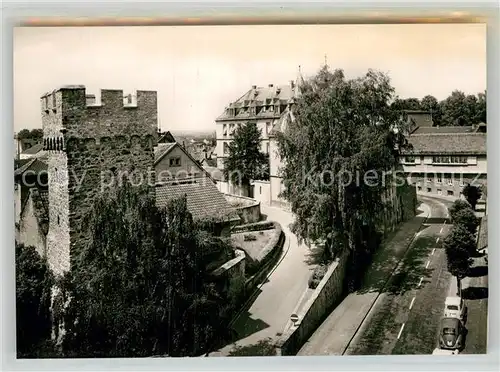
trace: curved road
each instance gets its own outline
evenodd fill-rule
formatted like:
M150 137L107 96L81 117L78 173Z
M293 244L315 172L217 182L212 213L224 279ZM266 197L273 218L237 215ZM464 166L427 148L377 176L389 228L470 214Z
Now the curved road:
M446 226L447 209L442 201L428 198L421 198L425 205L420 207L422 214L403 224L393 238L389 240L375 255L372 263L365 276L363 287L358 292L349 294L333 311L299 351L298 355L329 355L386 353L392 342L396 339L401 328L401 323L407 320L393 306L388 293L402 291L405 295L405 300L410 295L408 303L402 304L407 310L413 297L412 292L413 287L425 286L427 282L427 270L442 264L442 257L438 252L439 260L428 263L430 255L436 255L436 233L446 235ZM373 322L373 314L384 314L384 321ZM420 269L409 272L407 267L417 267ZM426 224L421 224L427 216ZM413 306L419 305L415 300ZM442 305L438 308L442 312Z
M284 252L277 265L260 288L257 296L247 311L239 315L232 327L238 337L236 342L225 347L212 355L227 355L236 345L243 346L255 344L259 341L268 338L274 338L284 330L293 312L308 286L308 282L313 266L308 264L310 252L309 248L303 244L299 244L297 238L290 230L288 226L293 222L293 214L282 209L274 207L270 207L261 205L261 212L266 215L268 220L280 222L285 235Z

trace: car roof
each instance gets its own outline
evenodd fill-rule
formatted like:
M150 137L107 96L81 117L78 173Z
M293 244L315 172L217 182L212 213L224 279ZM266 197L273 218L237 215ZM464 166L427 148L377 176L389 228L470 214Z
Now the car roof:
M446 317L448 318L442 318L441 323L441 328L453 328L458 327L458 326L460 322L458 318L450 317Z
M456 305L460 305L461 301L461 299L462 298L454 296L456 297L447 297L445 301L445 304Z

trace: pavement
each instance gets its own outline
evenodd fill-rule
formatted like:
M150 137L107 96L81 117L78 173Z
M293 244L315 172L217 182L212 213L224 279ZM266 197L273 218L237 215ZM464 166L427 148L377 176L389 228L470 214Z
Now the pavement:
M401 311L402 305L396 306L392 300L393 296L402 295L410 300L404 307L418 306L412 290L416 287L425 287L429 279L434 264L428 257L436 255L436 238L432 236L436 233L436 226L429 230L432 225L438 225L437 233L445 232L447 217L447 209L443 201L421 197L420 214L413 219L402 224L392 238L386 239L386 243L378 250L365 276L365 280L361 289L348 295L333 311L303 346L297 355L323 355L380 354L385 353L403 332L400 325L406 322L405 313ZM390 314L388 318L374 320L374 316L379 313ZM442 265L442 258L437 258L436 265ZM417 267L418 269L410 272L407 267ZM440 278L441 282L448 284L448 280ZM438 270L438 275L442 275L442 270ZM425 219L426 224L422 225Z
M248 309L239 315L233 323L232 328L237 336L236 341L213 353L208 356L227 356L238 346L245 346L254 345L261 341L269 338L276 339L286 328L291 314L295 312L298 306L306 296L309 278L314 265L310 264L310 249L304 244L299 244L296 236L290 231L289 226L293 221L293 214L280 208L261 205L261 212L266 215L268 220L280 222L285 236L284 251L277 265L259 289L255 299Z

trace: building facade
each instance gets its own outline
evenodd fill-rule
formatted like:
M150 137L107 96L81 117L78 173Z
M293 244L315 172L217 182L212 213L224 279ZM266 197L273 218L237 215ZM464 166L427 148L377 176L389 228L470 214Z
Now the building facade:
M224 170L224 160L228 155L229 145L233 139L234 134L239 125L250 122L255 123L261 134L261 152L269 155L270 167L270 181L253 181L250 195L230 182L224 181L228 185L220 186L232 194L246 196L251 196L265 204L271 204L283 202L278 196L281 189L281 181L278 170L280 161L277 152L277 144L273 134L287 116L293 107L299 92L300 77L295 81L290 81L288 85L278 85L270 84L266 87L253 86L241 97L226 107L224 111L216 120L216 140L217 168Z
M418 194L442 197L449 197L455 199L461 197L462 188L467 184L479 186L487 184L487 151L486 144L487 140L485 124L471 126L449 127L442 127L432 126L432 120L429 125L420 125L415 127L407 137L410 148L403 153L400 161L403 166L404 171L410 182L416 185Z

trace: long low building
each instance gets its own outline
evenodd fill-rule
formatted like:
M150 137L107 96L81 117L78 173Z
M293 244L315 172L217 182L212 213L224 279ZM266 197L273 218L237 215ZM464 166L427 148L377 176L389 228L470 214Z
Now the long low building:
M487 185L487 142L486 127L484 123L467 127L441 127L433 126L431 120L428 125L419 126L413 129L412 133L408 136L408 143L412 146L403 153L401 161L405 172L410 182L415 184L417 188L417 193L424 195L445 196L456 198L460 197L463 187L468 184L473 185Z

